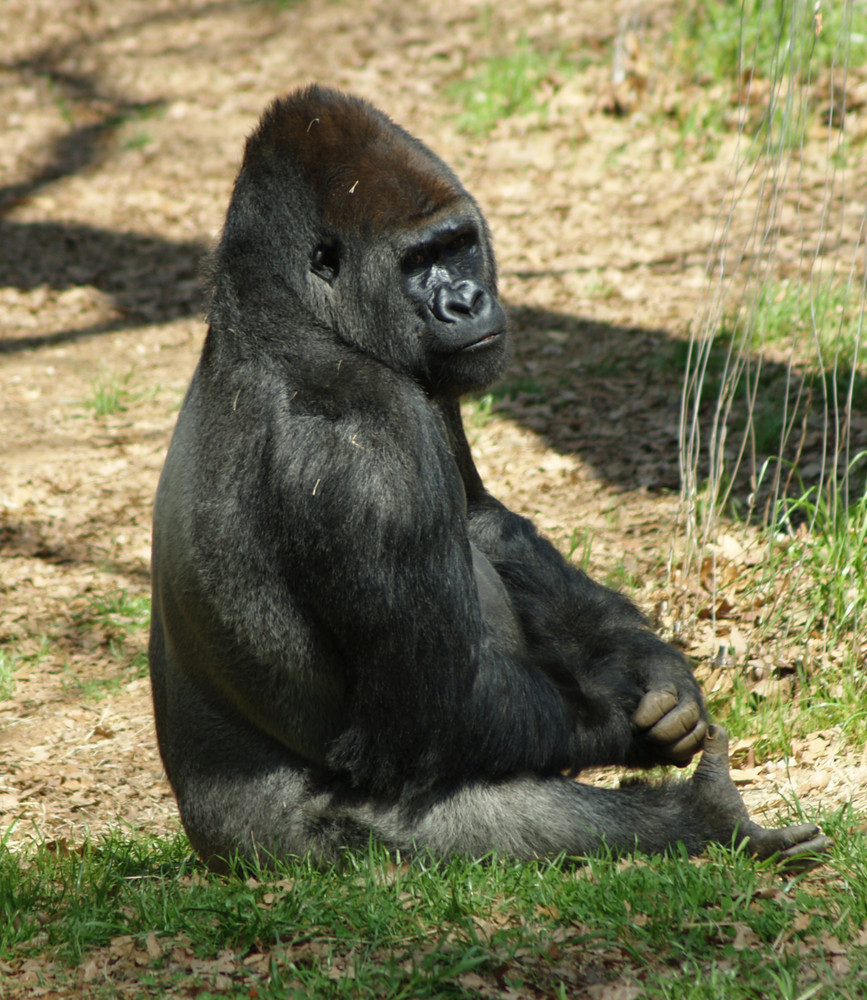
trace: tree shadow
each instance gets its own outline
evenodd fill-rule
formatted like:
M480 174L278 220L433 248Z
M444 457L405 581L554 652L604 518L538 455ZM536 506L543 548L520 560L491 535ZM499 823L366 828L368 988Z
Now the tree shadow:
M509 304L512 356L506 377L482 396L490 408L538 434L547 446L563 454L578 454L599 478L622 490L677 491L680 487L680 428L682 391L687 352L687 342L664 329L618 326L563 312ZM199 274L207 247L196 241L174 242L130 232L111 232L77 224L0 222L0 284L27 291L43 286L58 290L96 288L111 300L116 315L91 326L32 335L7 331L0 343L0 354L43 347L199 315L203 302ZM784 364L761 361L762 406L753 413L753 455L738 468L734 494L742 500L755 489L756 469L777 455L780 428L776 422L787 400L816 401L782 458L816 470L819 450L832 454L839 445L818 424L823 407L816 386ZM867 449L867 409L860 405L867 396L867 379L856 373L856 402L861 406L851 424L850 454ZM705 403L700 414L702 440L709 439L716 393L712 367L704 391ZM817 477L808 474L797 479L799 488ZM852 374L843 370L836 377L843 382ZM733 420L736 433L740 417L736 408ZM733 444L730 457L734 468L736 450ZM700 478L708 473L707 467L698 469Z
M616 326L575 315L513 304L509 309L513 356L506 377L487 394L479 394L496 411L539 434L548 447L565 454L576 454L592 468L597 477L622 490L675 491L681 489L680 436L683 385L687 369L688 341L664 329ZM782 480L796 496L820 479L837 457L838 473L867 448L867 375L844 366L837 372L799 372L789 365L754 356L736 389L725 452L734 504L761 503L778 466ZM726 351L722 344L709 364L697 419L702 442L710 440ZM838 398L844 398L851 379L853 390L853 409L840 424L848 424L849 436L838 440L835 421L826 422L829 393L836 387ZM864 461L848 484L855 498L864 488ZM781 455L782 414L787 413L792 429ZM702 455L698 470L699 485L710 474L708 455ZM756 399L750 412L747 398L757 383Z
M0 61L0 68L45 89L71 126L46 149L28 177L0 188L0 286L31 290L40 286L60 290L89 285L106 294L115 308L116 316L88 327L64 329L37 336L5 330L0 338L0 353L35 348L198 314L201 308L198 274L206 246L198 241L172 242L131 232L110 232L78 224L13 222L2 217L50 184L97 166L115 150L114 133L131 119L157 115L167 104L163 98L146 101L130 100L114 92L109 81L96 74L69 70L78 52L117 36L133 37L148 26L188 21L190 10L167 7L73 33L62 41L53 40L18 59ZM260 36L266 37L274 30L266 11L256 0L214 0L197 8L198 20L222 10L249 9L261 14ZM242 51L251 39L239 37L230 49ZM226 57L225 45L213 58ZM200 52L200 41L189 41ZM73 124L83 117L85 124Z
M114 332L150 322L164 322L198 313L200 304L197 273L205 247L195 241L175 243L130 232L111 232L75 223L45 222L23 223L2 217L45 187L61 179L93 168L112 153L114 132L130 118L154 114L164 106L164 100L130 101L115 95L86 74L75 74L61 68L70 45L48 46L4 67L22 76L49 82L56 101L72 119L74 109L86 109L89 123L71 127L53 142L27 178L0 188L0 286L30 291L41 286L60 291L77 287L94 287L109 298L116 314L110 319L82 328L63 329L33 336L6 328L0 338L0 353L53 345L103 333Z
M49 346L93 336L197 315L201 312L200 269L206 247L197 241L172 242L131 232L111 232L82 225L50 222L21 224L0 221L0 285L27 291L43 286L56 290L84 287L96 288L110 299L115 311L115 316L90 326L58 330L34 336L7 330L0 342L0 353Z
M92 566L97 560L89 540L85 537L62 538L53 533L48 537L46 522L38 519L5 517L0 523L0 548L5 558L37 559L46 564L57 566ZM118 575L145 588L150 580L149 567L133 558L107 558L101 552L98 561L104 571ZM99 523L92 526L96 529L102 527Z

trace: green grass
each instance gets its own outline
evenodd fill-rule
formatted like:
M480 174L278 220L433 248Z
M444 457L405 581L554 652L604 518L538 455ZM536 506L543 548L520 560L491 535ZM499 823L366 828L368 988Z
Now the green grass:
M725 690L707 695L708 709L712 716L726 727L732 739L748 738L751 750L759 761L796 757L792 741L822 731L835 730L844 742L854 747L863 747L867 741L867 717L865 681L856 664L851 660L836 669L809 669L804 660L794 666L792 674L783 674L781 688L786 688L789 694L758 694L743 667L733 669L730 684Z
M138 130L123 141L122 146L123 150L136 150L143 149L153 143L153 137L151 133L145 130Z
M660 367L671 365L687 370L700 388L705 408L720 401L732 400L726 424L738 439L747 435L750 449L759 464L770 456L782 455L796 472L801 429L805 421L820 422L827 407L831 411L849 406L867 408L867 354L862 347L863 305L860 291L838 282L819 282L814 289L786 281L768 281L721 319L720 326L711 341L698 345L676 340L654 360Z
M494 394L487 392L482 394L471 396L462 401L462 417L467 426L475 430L480 430L488 424L492 416L495 401Z
M14 695L16 688L15 672L24 667L39 667L51 657L51 640L46 634L31 633L29 637L30 641L25 644L15 643L8 641L4 648L0 650L0 701L10 698Z
M729 353L753 352L756 357L767 348L777 348L791 356L793 369L805 376L836 377L842 390L854 376L857 404L867 404L867 353L862 348L863 303L860 289L853 289L839 282L820 282L814 289L786 280L765 282L736 308L725 315L708 356L708 375L711 389L718 390L726 373L725 362ZM680 348L681 358L685 363L684 348Z
M104 372L92 380L90 395L84 400L84 405L93 411L96 416L103 417L124 412L136 397L131 385L134 372L131 370L125 374Z
M814 4L813 0L745 0L741 3L724 0L691 0L676 20L673 33L681 63L697 80L740 81L742 69L767 80L791 73L801 84L809 80L816 67L828 69L847 60L850 66L863 66L867 60L867 13L859 3L842 2Z
M842 389L854 373L856 380L856 404L867 405L867 357L861 347L862 319L862 291L835 281L818 282L813 289L788 281L776 282L772 281L764 284L759 290L754 303L745 304L741 319L744 324L751 318L750 346L759 350L766 345L791 347L799 365L808 371L831 377L836 372Z
M591 573L593 564L592 556L593 534L589 529L576 527L572 531L565 549L562 553L566 559L587 573Z
M0 848L0 954L11 990L21 969L42 968L44 984L61 990L85 983L90 996L197 995L269 998L306 997L428 998L504 995L537 998L582 996L591 982L631 997L737 1000L759 996L857 998L867 971L867 845L856 819L845 810L823 819L836 844L830 863L812 874L782 880L771 868L736 852L714 847L702 861L690 862L676 851L668 857L615 860L602 854L584 864L451 861L442 865L394 864L375 848L319 870L302 861L290 862L275 872L218 877L199 869L184 838L154 841L123 832L75 849L40 846L16 852Z
M744 336L733 318L725 317L712 340L697 344L675 339L658 352L652 363L661 370L681 369L689 376L693 401L700 389L701 400L700 409L706 417L713 406L731 405L726 419L734 440L748 435L756 456L762 459L778 453L783 431L793 421L789 400L796 401L802 380L784 364L772 362L743 344Z
M545 399L548 389L536 379L526 376L518 375L494 385L489 390L466 397L462 401L462 414L466 427L475 430L481 430L487 425L502 403L508 403L519 401L531 403Z
M111 120L111 126L119 132L121 148L125 150L143 149L154 142L153 134L144 126L145 122L163 119L165 112L165 104L161 101L153 101L127 107Z
M576 71L577 65L566 49L555 47L543 49L525 36L511 52L473 63L473 74L449 84L447 94L464 108L457 121L460 130L479 135L487 134L501 119L545 108L544 87Z
M720 136L727 130L730 116L729 110L723 105L713 102L708 103L687 103L681 113L676 114L679 140L674 149L674 164L679 168L692 160L712 161L717 157L720 146Z
M697 546L714 539L723 518L756 521L764 527L765 563L746 572L751 584L739 594L731 617L751 608L750 637L781 696L757 695L747 662L736 664L725 690L710 699L713 709L734 735L761 734L756 745L760 756L788 753L792 738L832 726L856 748L866 743L863 607L867 594L863 549L867 537L864 456L852 463L847 442L859 432L852 413L867 409L867 365L862 344L865 298L861 272L852 267L849 282L840 276L846 263L832 247L835 222L829 193L818 233L810 229L808 208L797 211L810 234L803 258L807 265L817 240L825 241L811 271L791 280L776 273L777 209L758 204L747 236L738 235L731 254L743 253L741 300L707 316L707 337L686 347L687 404L696 410L689 444L700 441L700 461L690 454L689 508ZM761 179L766 191L781 199L794 194L804 166L824 157L828 193L843 187L835 171L853 143L863 142L841 119L844 89L863 79L867 56L867 7L847 0L838 4L800 0L692 0L675 19L672 35L676 66L695 86L682 88L681 137L687 135L690 113L697 127L740 129L749 141L739 146L734 166ZM708 280L723 289L724 277L713 272ZM694 567L703 565L704 551L694 557ZM752 262L764 257L773 262L767 267Z
M808 122L827 122L828 105L824 95L831 75L841 78L867 65L867 12L861 4L846 0L816 4L811 0L746 0L742 3L725 0L692 0L681 9L672 26L673 61L685 78L674 106L669 110L679 121L682 148L675 151L678 159L698 142L701 157L716 156L718 135L739 128L752 140L749 157L753 160L760 155L776 161L789 155L804 143ZM845 157L848 143L842 135L835 143L835 158ZM836 84L835 119L841 112L839 79Z
M789 555L807 566L813 585L812 591L813 605L826 627L832 630L834 635L859 632L864 625L864 610L867 605L867 490L854 505L835 504L816 487L811 487L800 498L780 501L780 521L784 523L803 523L808 529L803 532L795 531L789 546Z
M20 656L8 649L0 649L0 700L8 698L13 694L15 689L14 672L20 661Z
M749 627L751 645L759 652L766 678L776 681L769 693L756 694L746 661L734 664L727 687L708 698L711 713L725 724L734 738L749 735L760 760L792 754L792 739L834 728L848 744L859 749L867 745L867 676L864 671L865 637L864 609L867 605L867 487L856 502L845 504L842 493L831 484L822 489L815 485L777 503L773 523L761 533L766 555L762 564L744 572L749 585L738 584L740 607L759 609L759 620ZM863 456L855 464L864 477Z
M146 594L131 594L121 588L90 599L84 609L75 612L72 616L75 631L86 641L104 648L110 657L123 667L125 673L119 677L105 678L84 682L73 673L69 675L69 683L78 687L86 686L89 694L99 694L105 686L111 689L129 678L129 674L135 677L142 677L147 674L148 666L146 648L146 636L150 620L150 597Z
M122 588L93 598L90 602L88 612L92 620L99 622L106 627L124 634L148 628L150 616L150 598L145 594L132 595Z

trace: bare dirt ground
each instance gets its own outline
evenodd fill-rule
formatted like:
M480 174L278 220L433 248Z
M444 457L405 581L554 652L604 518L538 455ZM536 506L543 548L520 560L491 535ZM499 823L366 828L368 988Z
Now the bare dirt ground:
M594 572L620 579L648 610L667 595L665 570L677 509L680 372L654 362L661 346L684 335L701 295L705 263L731 152L725 141L708 157L641 101L660 70L652 61L671 14L665 3L643 5L633 91L613 92L610 55L618 27L618 6L601 0L500 0L441 0L437 4L350 0L332 3L211 0L4 0L0 93L0 430L0 651L13 671L0 700L0 832L15 824L9 844L33 837L73 842L122 823L158 833L177 830L179 820L157 756L142 654L147 634L127 608L147 592L151 504L173 423L204 336L197 270L219 229L246 136L271 97L313 79L366 95L449 160L489 215L516 342L510 380L532 386L482 420L468 409L480 469L496 495L536 520L560 545L589 543ZM548 111L508 119L482 140L460 132L446 86L476 60L521 39L568 44L581 72L543 83L552 99ZM734 749L749 805L774 815L791 793L867 807L867 758L853 759L836 731L797 741L788 761L757 760L748 739ZM703 671L731 622L690 639ZM102 605L120 595L128 603L111 614ZM97 406L113 389L117 405Z

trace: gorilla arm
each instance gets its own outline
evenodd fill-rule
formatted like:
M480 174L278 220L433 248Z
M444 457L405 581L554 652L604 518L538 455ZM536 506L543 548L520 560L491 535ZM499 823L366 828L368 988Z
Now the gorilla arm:
M307 455L308 467L301 472L289 461L278 477L284 524L282 560L293 576L292 593L327 630L346 679L348 725L330 747L326 763L330 769L348 775L353 786L379 793L395 792L405 785L494 777L527 769L550 773L570 765L572 728L567 708L554 683L541 671L529 667L518 633L507 628L496 596L478 593L463 512L463 492L437 416L420 391L396 381L377 392L390 414L372 418L304 422L304 447L287 441L282 453ZM298 421L287 433L297 434Z
M440 402L467 497L469 537L503 581L534 663L554 680L571 707L576 727L574 768L613 763L644 767L670 763L682 766L700 749L708 727L701 693L686 658L651 632L639 611L625 597L593 581L585 573L570 565L528 520L513 513L486 491L472 460L456 400Z

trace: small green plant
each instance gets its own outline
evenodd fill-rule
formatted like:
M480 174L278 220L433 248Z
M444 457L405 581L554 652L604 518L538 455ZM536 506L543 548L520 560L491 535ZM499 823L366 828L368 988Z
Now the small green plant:
M161 101L154 101L125 107L119 114L112 118L110 123L113 128L119 131L121 146L124 150L143 149L154 141L150 131L142 127L142 123L151 120L162 118L165 111L165 104Z
M533 400L544 397L546 392L546 385L538 379L527 375L519 375L503 381L494 386L489 392L494 406L499 402L508 401L515 401L523 399Z
M452 83L447 90L450 96L465 108L458 120L459 127L464 131L476 134L484 134L490 131L501 119L539 109L544 105L539 93L545 82L551 82L553 76L561 77L574 71L567 52L557 48L543 52L525 36L510 54L489 58L469 77Z
M130 595L126 590L120 589L92 599L89 609L94 618L110 628L131 632L148 627L150 617L150 599L146 594Z
M591 571L592 561L592 549L593 537L591 531L587 529L574 528L571 534L565 555L567 560L575 563L586 572ZM578 553L577 559L574 557Z
M147 130L138 130L127 138L122 145L124 150L135 150L144 149L153 142L153 136Z
M464 400L463 407L464 419L469 426L475 429L482 429L488 424L491 418L495 401L492 393L488 392L483 394L470 397Z
M132 369L125 374L113 373L104 373L91 380L91 395L86 399L85 404L88 408L92 409L96 416L103 417L126 411L135 394L131 388L134 371Z
M676 167L681 168L697 151L701 160L709 161L715 159L720 147L720 138L729 128L727 108L715 101L708 103L686 103L682 111L677 114L677 123L679 140L674 149L674 161Z
M8 650L0 650L0 700L11 697L15 689L14 672L20 661L20 656Z
M149 626L150 616L150 597L145 594L130 594L122 588L91 599L83 610L72 615L75 626L83 635L97 631L100 644L106 647L109 655L115 660L131 670L134 676L145 676L148 666L144 635ZM88 685L93 688L93 683L84 681L70 673L70 682L79 688ZM111 686L119 682L117 678L110 678L105 684ZM106 685L101 681L96 683L97 688Z
M65 663L63 669L61 682L62 690L79 701L88 702L101 700L109 694L118 692L122 685L122 678L118 676L90 676L86 673L75 669L71 664Z
M149 627L151 602L148 594L131 595L121 589L94 600L91 605L91 612L97 622L101 622L109 638L109 652L115 659L128 665L137 676L145 676L148 668L147 655L143 645L142 637Z

